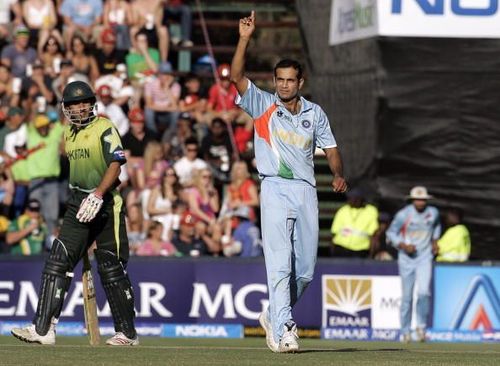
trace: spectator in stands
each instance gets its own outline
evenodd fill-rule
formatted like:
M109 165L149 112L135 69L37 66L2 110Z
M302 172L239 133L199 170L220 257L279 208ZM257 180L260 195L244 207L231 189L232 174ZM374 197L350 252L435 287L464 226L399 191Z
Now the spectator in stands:
M19 100L19 96L21 84L19 82L21 81L18 77L18 87L17 93L14 93L14 87L13 89L14 80L10 72L10 67L6 65L0 63L0 111L4 112L4 117L7 115L9 106L13 106L18 105Z
M386 236L386 232L390 224L391 220L391 216L386 212L380 212L378 216L378 228L372 237L372 241L371 248L374 254L372 257L377 260L393 260L397 258L397 250L392 246L387 243Z
M240 118L234 122L233 130L234 132L234 140L237 150L238 155L243 159L249 161L252 159L254 154L253 149L253 138L254 124L252 118Z
M187 113L181 113L178 118L176 124L176 128L166 130L162 137L162 142L165 156L168 161L174 162L181 158L185 149L185 141L190 138L195 138L194 132L192 126L192 122L190 115Z
M29 46L29 29L23 26L16 27L14 43L3 48L1 54L1 63L10 67L13 76L21 78L26 76L27 67L35 61L37 57L37 53L35 49Z
M182 255L180 252L178 255L178 252L174 245L167 241L162 238L163 227L162 223L156 221L152 221L151 225L149 226L146 239L142 245L138 247L136 254L140 256L171 256Z
M87 76L76 71L73 64L71 60L67 59L63 59L60 64L60 72L58 77L53 81L52 85L52 89L56 95L58 102L62 102L62 95L64 88L69 82L76 81L82 81L87 83L91 83L90 82Z
M61 62L64 57L60 41L56 36L50 35L45 42L40 44L40 47L38 52L44 67L44 73L54 79L56 78L60 71L61 66Z
M449 208L445 214L445 224L446 230L443 235L438 241L438 254L436 260L439 262L464 262L468 260L471 252L471 241L470 234L466 226L462 223L463 217L463 211L459 208Z
M14 195L14 182L12 178L9 170L6 166L6 162L3 156L0 154L0 216L7 217L9 216L10 208L12 204Z
M373 205L366 203L364 192L360 188L355 188L346 193L347 199L347 204L343 205L336 213L332 222L331 230L332 236L332 255L336 257L353 257L368 258L373 251L371 247L372 242L372 238L378 228L378 209Z
M104 5L103 23L105 28L109 29L117 36L115 37L116 43L116 48L121 51L127 50L131 47L130 32L130 26L132 23L132 12L130 4L125 0L107 0ZM104 40L101 33L101 41L105 41Z
M220 200L219 195L214 186L213 176L208 168L193 171L193 185L186 193L190 213L194 214L199 222L198 226L199 228L198 232L200 236L208 236L211 240L203 238L212 253L219 252L219 243L222 231L220 225L216 219L220 208Z
M180 220L180 225L178 234L172 239L172 243L182 255L196 257L209 254L208 249L204 241L200 239L195 237L195 226L197 222L196 218L193 214L188 211L185 211L182 216Z
M2 0L0 3L0 50L8 41L12 26L18 26L22 24L22 13L20 3L18 0ZM11 12L14 16L14 19L11 19Z
M219 82L212 85L209 90L208 110L212 118L217 117L222 118L227 123L231 123L242 115L242 110L235 104L235 100L238 93L236 87L230 81L230 64L221 64L217 69L219 78Z
M22 107L28 112L30 116L34 116L35 113L45 113L49 104L54 104L56 100L54 92L52 90L52 82L51 77L44 73L44 68L42 62L39 60L35 60L35 62L31 65L32 71L31 75L23 79L20 94Z
M191 9L188 5L184 4L183 0L163 0L164 6L164 10L163 23L166 27L170 23L170 19L173 18L177 19L180 18L181 26L180 38L171 36L171 40L174 45L179 45L183 47L193 47L193 42L191 41L192 23L192 14Z
M60 35L56 28L57 22L57 16L53 1L49 0L25 0L22 5L22 12L24 23L30 30L30 41L32 47L39 49L41 44L45 43L50 34L54 32Z
M129 244L130 251L133 253L141 246L146 237L143 215L141 202L135 202L133 203L127 203L127 215L126 217L127 233ZM127 196L127 202L130 200Z
M204 169L209 167L206 162L198 157L198 150L199 152L198 142L195 137L190 138L186 139L185 143L185 147L184 156L177 161L173 166L176 173L182 186L187 187L192 186L193 173L195 170L199 170Z
M60 165L60 154L62 142L63 127L59 122L51 123L46 115L39 113L28 127L27 146L28 150L38 149L27 158L28 170L30 173L29 198L38 200L41 204L41 212L46 222L49 234L52 235L56 229L59 216L59 187L58 178L61 172ZM50 238L48 234L47 239L46 247L50 249L51 243Z
M26 117L23 110L17 107L14 107L9 110L9 116L7 128L9 132L5 135L3 148L5 155L10 159L12 176L15 184L15 188L14 199L12 207L14 216L20 215L24 209L28 193L28 188L30 179L30 175L26 159L28 152L26 148L27 138L27 128L25 122Z
M176 215L173 211L173 207L175 202L180 199L182 187L179 183L178 178L173 168L169 167L165 172L161 184L154 187L152 190L147 203L147 208L149 216L153 221L157 221L163 224L163 228L162 239L166 241L171 240L175 217Z
M438 209L427 204L428 200L432 198L424 186L414 186L407 197L412 202L397 212L386 234L389 243L399 249L398 258L398 266L402 284L402 299L400 308L401 316L401 341L406 343L411 340L411 324L414 288L415 282L417 283L417 300L416 304L417 326L417 340L425 342L425 334L430 305L430 296L433 253L437 253L437 242L441 233Z
M63 0L59 10L64 19L63 35L67 51L71 49L71 42L75 34L82 36L85 42L91 42L94 29L94 27L99 26L102 20L103 6L102 0Z
M83 75L87 76L92 83L99 77L99 71L96 60L90 52L89 48L87 44L83 38L79 35L74 35L71 41L71 45L70 52L68 52L67 57L71 60L76 72Z
M120 106L125 113L129 112L129 107L138 104L134 102L134 98L138 93L130 83L128 79L125 64L117 64L115 71L111 74L105 74L95 81L95 87L96 89L103 85L109 85L112 92L111 94L114 99L114 103Z
M214 177L215 186L220 194L222 193L222 187L230 181L230 171L233 160L235 160L233 147L228 133L226 123L221 118L215 118L211 123L209 133L203 140L201 146L201 155L208 164Z
M133 81L144 81L147 76L154 74L157 70L160 63L160 56L158 50L149 46L147 35L141 31L134 36L134 45L130 50L126 57L126 64L129 78Z
M117 37L114 30L111 28L105 28L100 35L101 45L97 49L95 53L95 59L98 67L99 75L107 75L114 74L117 68L117 65L125 63L125 59L126 53L124 50L117 49L116 45L117 41Z
M207 110L207 98L201 87L201 81L198 75L190 72L183 80L181 96L179 103L179 111L189 113L192 119L195 119L199 123L205 122L205 114Z
M7 119L3 125L0 129L0 152L4 152L5 143L5 139L8 134L18 129L22 123L24 118L24 113L22 109L18 107L10 107L7 114Z
M47 235L47 228L40 213L41 206L39 201L30 199L23 214L12 221L9 226L6 238L6 242L10 247L10 253L16 255L34 255L42 253L44 246L45 238Z
M134 108L129 111L128 115L130 123L129 130L123 137L122 142L127 155L127 168L129 177L134 188L138 189L139 185L137 181L137 172L139 168L143 163L143 159L145 148L149 142L156 141L156 137L154 133L146 128L144 123L145 119L142 109L138 108Z
M169 35L168 28L162 24L163 18L163 11L162 0L135 0L132 4L132 19L131 36L133 40L137 32L144 32L148 38L148 43L154 47L159 49L161 62L166 62L168 58L170 38Z
M6 243L6 237L8 229L9 223L8 217L4 215L0 215L0 255L3 254L7 254L11 251L9 247Z
M120 106L114 103L111 87L107 85L102 85L97 88L96 93L98 100L97 105L97 109L99 116L103 116L111 120L119 132L120 136L124 136L128 132L129 128L129 121L127 117Z
M170 128L174 128L179 112L179 100L181 92L181 87L174 77L172 67L169 62L162 62L158 68L158 76L145 83L144 88L145 109L146 119L146 125L152 130L162 136L164 132Z
M241 257L250 257L263 256L263 251L260 231L251 218L251 212L248 206L243 205L237 208L233 215L237 220L238 222L231 238L232 245L223 247L223 251L225 256L237 255Z

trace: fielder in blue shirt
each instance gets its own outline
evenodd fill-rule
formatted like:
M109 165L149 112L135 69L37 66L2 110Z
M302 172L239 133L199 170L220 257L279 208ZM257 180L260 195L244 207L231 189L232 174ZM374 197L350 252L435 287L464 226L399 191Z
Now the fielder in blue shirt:
M344 192L348 189L343 174L342 160L327 117L320 107L300 96L299 92L304 82L301 65L293 60L281 60L274 68L275 94L262 91L244 76L244 68L246 48L255 29L255 11L250 16L239 20L239 39L231 67L231 79L240 94L236 101L254 120L255 135L254 140L256 164L261 180L261 224L269 293L269 308L258 318L266 333L267 346L274 352L298 352L297 328L292 316L292 309L313 277L317 254L318 238L318 206L313 159L316 146L324 150L333 174L332 188L336 192Z
M417 340L425 342L425 330L430 307L430 297L433 255L437 253L438 248L437 243L441 233L441 228L438 209L427 204L428 200L432 198L428 193L426 188L422 186L412 188L408 197L412 202L397 212L386 233L387 242L399 250L398 259L398 266L402 284L401 319L401 340L406 343L411 340L411 322L414 286L417 282L417 302L416 306L417 324Z

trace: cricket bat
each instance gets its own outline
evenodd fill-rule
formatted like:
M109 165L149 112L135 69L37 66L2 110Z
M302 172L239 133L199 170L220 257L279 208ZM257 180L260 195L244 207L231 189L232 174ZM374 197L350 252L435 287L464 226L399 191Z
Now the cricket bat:
M98 319L97 314L96 294L91 269L90 261L87 253L85 253L83 257L82 279L84 306L85 323L89 339L90 345L95 346L99 345L100 341L100 336Z

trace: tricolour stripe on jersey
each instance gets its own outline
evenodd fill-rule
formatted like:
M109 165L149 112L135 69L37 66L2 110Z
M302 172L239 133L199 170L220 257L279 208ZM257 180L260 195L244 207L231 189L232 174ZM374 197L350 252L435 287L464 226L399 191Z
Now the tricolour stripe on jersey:
M258 136L263 139L271 146L270 132L269 128L269 124L272 114L276 110L277 106L274 102L263 114L254 120L255 130Z

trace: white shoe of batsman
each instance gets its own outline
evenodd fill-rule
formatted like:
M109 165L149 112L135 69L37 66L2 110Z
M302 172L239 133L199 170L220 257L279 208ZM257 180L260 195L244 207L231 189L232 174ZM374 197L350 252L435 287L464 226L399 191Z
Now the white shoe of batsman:
M267 310L263 312L262 312L259 317L259 322L262 327L265 331L266 335L266 341L267 345L271 351L276 352L278 352L278 345L274 340L272 327L268 317L268 313Z
M44 345L55 345L55 326L51 325L46 335L42 336L37 333L34 324L23 328L13 328L10 333L15 337L19 339L28 343L38 343Z
M109 338L106 342L107 345L118 346L135 346L139 345L139 341L138 336L132 339L128 338L126 335L121 332L117 332L113 337Z
M283 353L291 353L298 352L299 350L297 327L295 323L289 320L284 326L284 333L279 343L279 348L278 352Z

